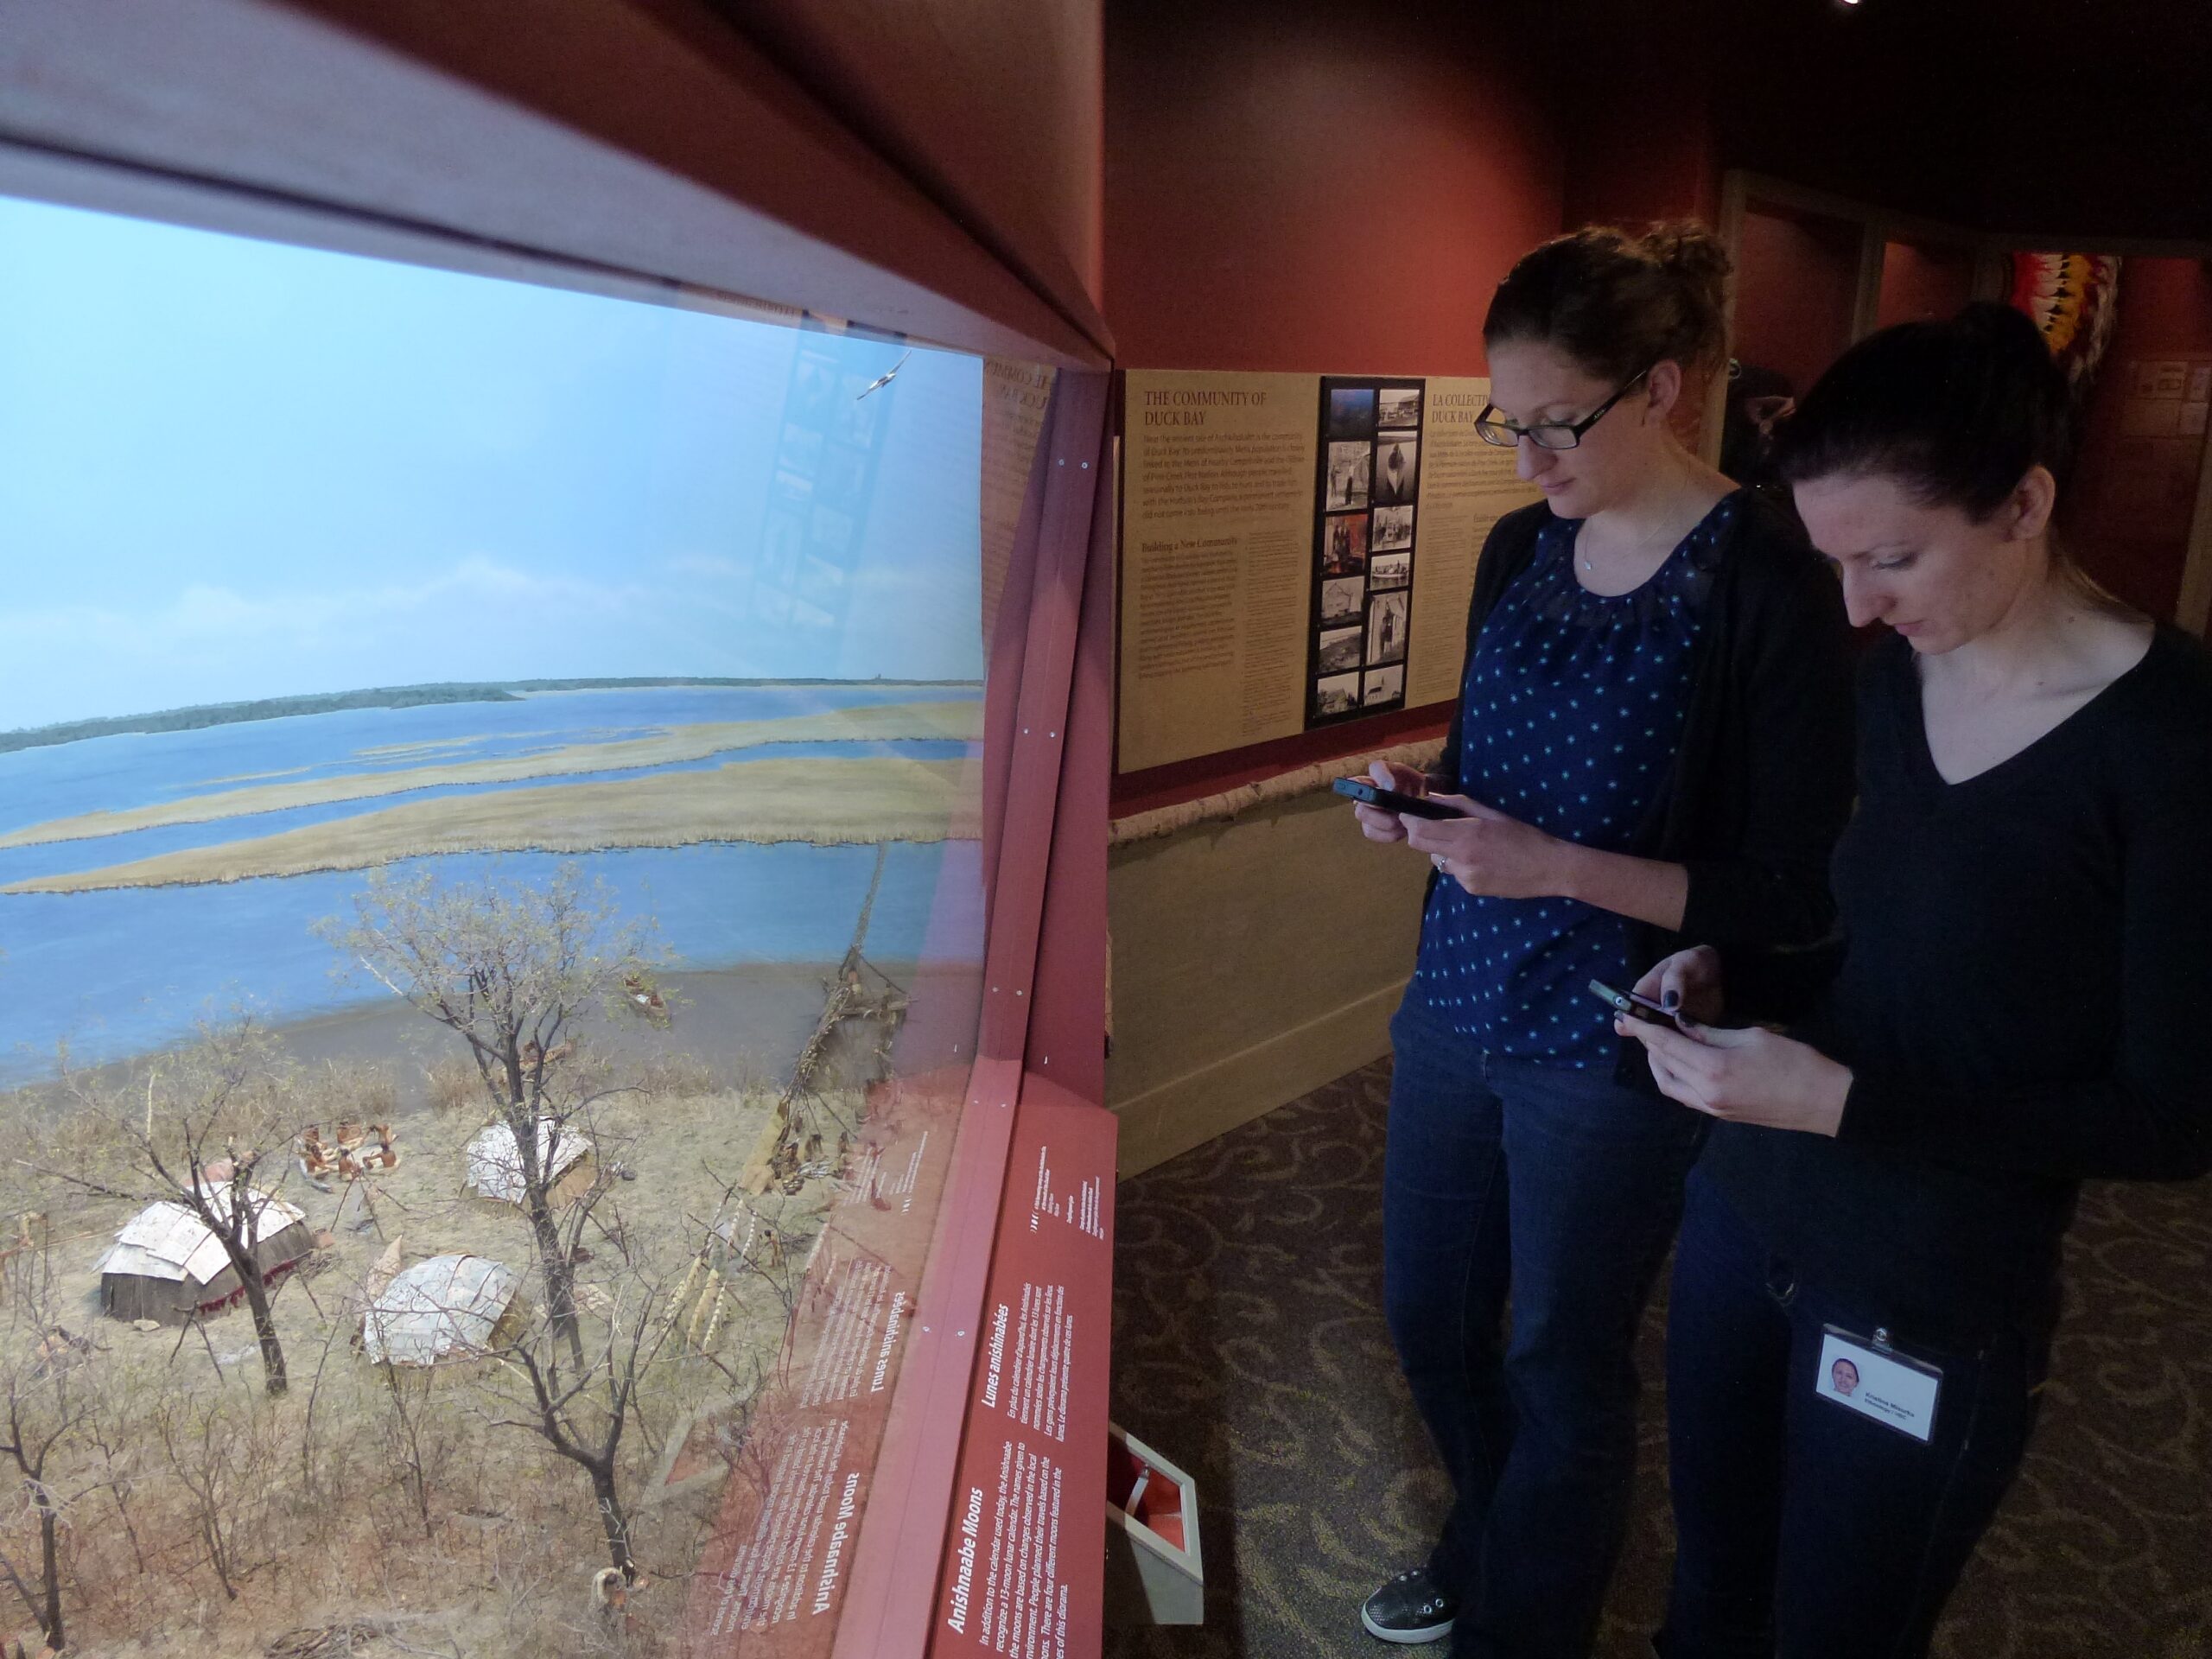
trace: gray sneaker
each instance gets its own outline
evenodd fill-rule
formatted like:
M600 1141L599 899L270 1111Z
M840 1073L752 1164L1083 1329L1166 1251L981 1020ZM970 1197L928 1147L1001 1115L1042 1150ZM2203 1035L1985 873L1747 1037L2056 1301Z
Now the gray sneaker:
M1457 1599L1442 1589L1424 1567L1400 1573L1385 1583L1366 1599L1361 1609L1362 1624L1370 1635L1385 1642L1408 1646L1434 1642L1450 1635L1458 1608Z

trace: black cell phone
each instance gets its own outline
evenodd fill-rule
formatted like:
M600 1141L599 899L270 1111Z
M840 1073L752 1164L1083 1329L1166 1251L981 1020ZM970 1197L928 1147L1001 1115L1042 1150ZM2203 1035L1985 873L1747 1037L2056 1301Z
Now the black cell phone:
M1679 1028L1675 1013L1658 1003L1633 992L1619 990L1593 978L1587 986L1590 991L1619 1013L1647 1022Z
M1334 780L1333 787L1336 793L1382 810L1433 820L1453 819L1467 816L1463 810L1423 798L1412 796L1374 784L1370 779L1344 776Z

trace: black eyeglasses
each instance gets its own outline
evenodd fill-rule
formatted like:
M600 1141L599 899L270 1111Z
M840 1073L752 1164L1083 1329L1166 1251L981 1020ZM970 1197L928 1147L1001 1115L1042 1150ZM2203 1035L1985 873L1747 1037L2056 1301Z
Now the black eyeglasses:
M1538 448L1548 450L1564 450L1577 448L1582 436L1650 372L1649 368L1629 379L1586 417L1573 423L1539 423L1524 428L1494 417L1495 405L1487 403L1476 422L1476 432L1484 442L1497 447L1513 448L1524 436Z

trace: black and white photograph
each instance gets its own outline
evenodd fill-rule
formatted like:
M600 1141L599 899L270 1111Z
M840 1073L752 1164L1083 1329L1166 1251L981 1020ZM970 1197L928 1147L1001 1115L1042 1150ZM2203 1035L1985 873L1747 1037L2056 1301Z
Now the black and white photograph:
M780 512L768 513L763 530L757 581L766 585L789 588L796 578L804 530L804 521L795 515Z
M815 550L830 556L843 558L849 551L853 539L854 521L850 516L830 508L817 506L811 515L811 528Z
M1375 552L1409 549L1413 542L1414 507L1408 505L1377 508L1372 515L1370 548Z
M1419 387L1388 387L1379 391L1379 424L1384 428L1416 427L1421 418L1422 391Z
M1412 502L1417 485L1418 439L1410 432L1383 432L1376 438L1372 498L1377 505L1402 505Z
M1376 590L1406 588L1409 585L1411 558L1410 552L1395 552L1376 556L1370 563L1367 573L1370 588Z
M1363 438L1376 431L1376 393L1372 388L1332 388L1328 394L1328 434L1332 438Z
M1368 524L1364 512L1325 518L1322 542L1322 573L1327 576L1355 575L1364 570L1367 559Z
M1330 512L1365 507L1368 504L1373 452L1367 441L1330 442L1328 448L1325 510Z
M778 465L812 475L819 473L824 439L822 433L787 423L783 429Z
M855 501L866 492L868 457L850 448L837 447L828 451L821 478L823 493L833 499L840 498Z
M1363 630L1355 626L1320 633L1319 644L1318 665L1321 673L1335 673L1360 667L1362 660L1361 649Z
M1408 594L1400 592L1380 595L1372 600L1368 608L1366 660L1372 665L1403 662L1407 649Z
M802 353L797 362L790 409L795 418L817 428L826 423L832 411L838 363L834 359Z
M862 449L872 447L879 410L887 406L887 400L864 396L867 381L858 376L847 376L842 383L834 419L834 434L842 442Z
M1362 578L1348 577L1324 581L1321 585L1321 620L1324 625L1355 622L1361 619L1365 585Z
M848 578L844 570L817 558L808 557L802 567L798 592L802 597L825 609L834 610L842 608Z
M1315 683L1313 706L1313 718L1323 718L1352 712L1358 707L1361 695L1361 675L1356 671L1319 680Z
M1403 695L1405 670L1402 664L1370 671L1365 677L1363 704L1370 706L1400 700Z

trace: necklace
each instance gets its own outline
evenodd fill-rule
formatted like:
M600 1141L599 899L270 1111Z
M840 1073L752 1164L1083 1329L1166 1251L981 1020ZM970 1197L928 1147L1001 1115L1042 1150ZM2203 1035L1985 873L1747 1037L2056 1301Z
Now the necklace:
M1666 534L1666 527L1662 525L1658 531L1648 534L1638 542L1631 550L1631 556L1645 552L1660 536ZM1576 537L1575 557L1586 572L1594 573L1594 563L1581 551L1580 537L1586 526L1586 521L1583 530L1578 530Z

